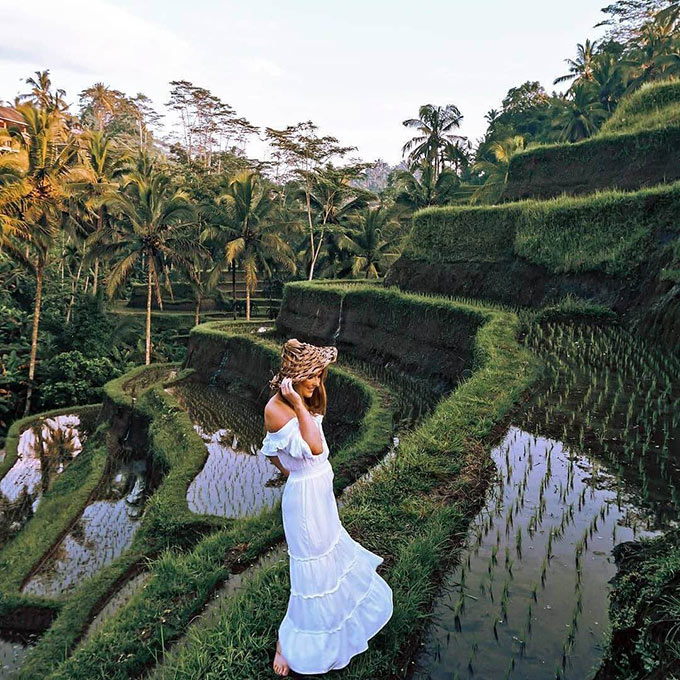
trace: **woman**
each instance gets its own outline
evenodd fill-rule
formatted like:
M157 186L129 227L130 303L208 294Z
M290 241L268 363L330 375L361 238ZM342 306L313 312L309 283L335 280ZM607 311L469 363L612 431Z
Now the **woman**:
M383 560L352 539L341 524L333 491L333 472L328 459L329 451L322 428L322 420L326 410L326 393L324 383L328 364L337 360L337 348L316 346L291 339L284 344L280 370L270 383L274 394L266 405L264 414L266 433L261 451L288 477L282 500L282 515L289 556L291 589L286 615L280 625L273 667L278 675L288 676L289 669L302 674L318 674L345 667L352 657L368 648L368 640L384 626L392 615L392 590L375 570Z

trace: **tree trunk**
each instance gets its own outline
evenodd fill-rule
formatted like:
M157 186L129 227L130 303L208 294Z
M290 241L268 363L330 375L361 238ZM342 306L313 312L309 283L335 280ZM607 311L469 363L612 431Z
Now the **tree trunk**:
M95 260L94 268L93 281L92 293L95 297L97 294L98 286L99 264L99 260L97 257Z
M250 322L250 287L247 283L246 286L246 320Z
M315 249L313 226L311 212L311 199L310 192L307 190L306 195L307 210L309 229L310 227L310 244L312 260L311 260L308 280L311 281L313 278L315 259L314 255Z
M233 315L234 320L237 318L236 303L236 284L235 265L235 261L232 261L231 268L232 266L232 303L233 309L232 308Z
M147 293L146 325L145 346L145 364L149 366L151 358L151 314L152 292L152 269L151 258L148 258L147 266L148 270Z
M35 296L30 358L29 363L28 386L24 411L24 417L30 414L30 406L33 388L33 382L35 374L39 325L44 271L44 264L39 262L36 271L36 292Z
M201 297L199 295L196 300L195 317L195 324L193 325L199 325L200 321L200 319Z
M72 284L72 289L66 316L66 324L68 325L70 322L71 315L75 300L75 296L77 288L80 278L82 270L83 264L82 258L77 272L76 280Z
M93 293L94 297L97 295L98 287L99 262L99 258L96 258L94 268ZM100 207L98 211L97 218L97 230L100 235L103 228L104 216L104 208Z

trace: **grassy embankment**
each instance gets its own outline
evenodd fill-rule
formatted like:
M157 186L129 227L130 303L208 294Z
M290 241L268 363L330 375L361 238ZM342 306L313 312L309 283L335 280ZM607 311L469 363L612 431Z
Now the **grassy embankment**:
M676 127L680 126L680 80L670 80L656 83L648 83L644 85L628 97L624 98L610 119L603 125L600 134L606 135L610 133L633 133L648 129Z
M214 589L234 569L253 560L282 538L282 528L277 510L268 510L254 517L231 520L192 514L187 508L185 492L206 458L206 446L194 431L188 416L160 384L153 384L137 399L135 407L148 417L150 454L156 463L169 469L161 486L150 500L140 528L130 550L78 589L30 656L20 674L20 678L69 677L90 677L124 678L133 677L154 661L172 639L182 633L207 600ZM339 465L345 462L355 465L358 456L374 461L390 442L391 416L379 392L350 373L334 368L332 378L363 395L365 410L355 434L339 453ZM150 565L150 578L143 591L106 626L84 642L70 660L60 664L75 648L91 620L104 603L112 589L160 551L160 556ZM219 339L228 343L248 343L252 353L261 353L265 363L275 363L279 350L270 343L252 338L226 335L225 324L220 323ZM216 331L208 325L196 328L193 332L210 338ZM124 375L112 391L116 399L123 398ZM209 528L213 530L211 534L201 539Z
M457 207L429 208L416 213L413 219L413 226L402 255L408 259L439 263L468 261L493 262L521 257L554 273L600 272L619 277L626 277L658 250L673 247L673 241L680 233L680 224L677 219L680 209L680 182L671 185L631 192L608 191L585 197L562 197L546 201L524 201L519 203L487 207Z
M680 180L680 81L672 80L648 85L622 100L617 110L599 133L578 143L537 145L515 155L510 162L508 181L502 200L513 201L528 198L548 198L565 194L589 194L597 190L617 188L631 190Z
M422 629L441 573L451 563L470 517L479 502L490 460L484 453L497 426L536 378L539 370L530 353L518 343L519 319L509 312L477 306L467 306L447 299L392 293L423 304L455 306L478 315L480 323L475 339L473 376L440 402L430 417L402 439L397 457L375 471L370 483L358 485L340 512L344 525L363 545L386 558L381 571L394 590L395 613L387 627L376 637L370 648L337 677L358 678L403 677L409 654L409 641ZM217 625L189 642L173 666L168 668L164 677L253 679L270 677L271 654L278 624L284 615L289 587L287 563L283 560L259 571L229 604Z

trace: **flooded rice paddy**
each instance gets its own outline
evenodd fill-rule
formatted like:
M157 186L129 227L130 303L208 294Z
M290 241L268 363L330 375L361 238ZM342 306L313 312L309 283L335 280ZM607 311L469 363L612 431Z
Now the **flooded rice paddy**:
M0 678L7 678L12 677L12 674L19 670L23 663L27 654L37 640L38 635L26 636L22 635L10 636L5 637L4 633L0 640Z
M678 523L677 491L678 473L680 362L672 356L658 352L621 330L561 326L535 327L527 338L528 345L541 354L547 363L546 383L491 454L497 467L497 478L483 508L473 524L459 565L447 575L413 675L418 680L449 680L455 678L584 679L592 676L600 661L608 629L608 581L617 572L611 552L615 544L645 536L653 536Z
M55 477L63 472L72 460L78 456L88 433L88 427L85 423L81 424L80 416L72 414L64 414L38 420L20 433L17 449L17 460L0 481L0 546L10 537L16 534L37 509L43 493L49 489Z
M193 512L231 518L249 515L274 506L283 493L283 480L275 467L265 458L258 453L264 434L262 408L255 402L216 387L191 381L181 381L169 389L186 410L194 424L194 428L204 442L208 450L208 457L203 468L190 485L187 495L188 506Z
M118 460L104 485L86 507L69 532L61 541L24 586L21 592L50 597L55 597L67 593L124 552L130 545L139 526L146 494L147 465L145 458L127 461Z

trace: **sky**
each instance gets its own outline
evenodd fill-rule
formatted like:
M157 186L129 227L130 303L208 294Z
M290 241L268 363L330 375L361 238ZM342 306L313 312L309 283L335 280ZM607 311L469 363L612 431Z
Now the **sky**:
M474 141L486 131L485 112L498 107L509 89L528 80L539 80L550 93L554 78L566 72L565 59L575 56L577 43L600 36L603 29L594 27L604 16L599 10L607 0L419 0L341 0L260 0L256 2L205 0L0 0L0 100L10 101L27 87L22 82L35 71L49 68L54 85L67 91L67 100L76 105L79 92L98 80L131 96L143 91L161 111L169 96L169 80L185 79L208 89L256 125L280 128L305 120L315 121L321 133L336 136L342 144L358 147L356 155L367 161L381 158L394 165L402 159L401 148L413 133L402 125L403 120L416 117L420 104L456 104L464 116L460 132ZM263 151L257 144L249 152Z

